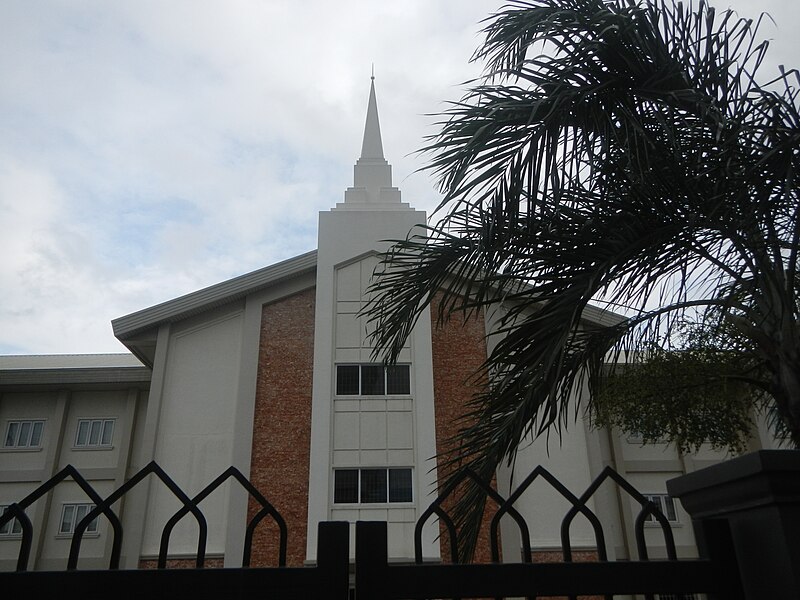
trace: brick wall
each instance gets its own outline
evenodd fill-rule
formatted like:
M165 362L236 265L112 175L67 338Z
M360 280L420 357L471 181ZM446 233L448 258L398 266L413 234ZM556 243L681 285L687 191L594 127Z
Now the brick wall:
M287 565L300 566L305 561L309 467L315 303L315 292L313 288L263 306L261 328L250 480L284 517L288 529ZM251 566L277 566L278 548L277 530L268 516L260 524L253 539ZM251 500L248 511L248 520L258 512L259 505Z
M487 356L486 349L484 315L480 313L469 320L460 314L452 314L448 323L441 326L436 325L439 302L438 296L431 304L432 326L432 343L437 454L446 454L450 449L447 445L447 440L456 434L463 424L459 420L465 413L467 404L474 394L487 384L485 379L475 380L475 375ZM478 562L490 562L489 522L496 510L494 503L488 499L474 560ZM443 560L449 562L450 546L446 529L441 524L441 553ZM440 479L444 473L440 465L438 472ZM441 457L437 462L442 465ZM446 503L445 510L451 505Z
M196 558L189 558L187 559L168 559L166 562L166 569L196 569ZM224 557L206 557L204 564L204 568L224 568ZM157 569L158 559L140 559L139 564L139 569Z

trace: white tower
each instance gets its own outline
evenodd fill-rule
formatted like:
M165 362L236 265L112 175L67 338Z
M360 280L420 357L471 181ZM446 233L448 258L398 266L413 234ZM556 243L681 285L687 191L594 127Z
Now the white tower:
M373 78L371 86L361 154L354 168L354 186L346 190L344 201L329 211L320 213L317 272L307 551L308 559L314 558L318 522L326 520L381 520L389 522L389 554L397 558L412 558L414 522L434 497L436 473L431 459L436 453L434 420L430 317L423 314L395 368L388 370L373 360L365 319L357 316L366 301L366 290L378 261L377 254L388 247L386 240L405 238L413 227L426 223L426 215L401 202L400 191L392 186L391 167L384 158ZM438 557L437 529L432 523L425 532L425 557Z

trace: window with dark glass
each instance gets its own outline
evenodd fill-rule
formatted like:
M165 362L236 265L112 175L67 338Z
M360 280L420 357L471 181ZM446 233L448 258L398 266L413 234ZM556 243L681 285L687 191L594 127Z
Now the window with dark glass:
M65 503L62 507L62 513L59 528L59 534L70 534L74 533L76 525L94 509L96 505L89 503ZM90 522L85 531L87 534L93 534L98 532L97 525L97 519L95 518Z
M385 369L382 365L361 365L361 395L385 395L385 379L384 375Z
M363 395L367 396L390 395L410 395L410 365L395 365L386 367L380 364L362 364L360 365L336 365L336 394L340 396L345 395Z
M360 369L359 365L339 365L337 368L337 380L336 391L337 395L358 395L360 387L360 379L359 375Z
M388 476L389 502L412 502L412 486L411 469L404 468L402 469L388 469Z
M410 394L410 369L409 365L394 365L386 367L387 395L406 395Z
M358 476L359 474L358 469L339 469L334 471L334 503L357 503L359 497L358 493L359 485Z
M366 468L362 469L334 469L334 504L342 504L408 503L413 501L412 486L412 468Z
M387 469L361 469L361 489L360 497L361 503L385 503L387 500Z

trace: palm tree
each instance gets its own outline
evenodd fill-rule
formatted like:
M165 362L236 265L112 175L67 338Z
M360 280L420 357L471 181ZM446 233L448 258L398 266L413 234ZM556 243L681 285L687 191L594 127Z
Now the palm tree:
M443 114L440 132L428 140L429 168L437 177L444 198L438 210L442 219L422 236L399 241L384 257L368 313L375 323L375 340L389 361L395 359L422 309L440 294L438 320L502 304L501 339L485 363L493 383L473 400L458 440L460 461L488 479L525 437L562 427L577 414L572 391L585 379L593 396L601 386L603 365L623 351L630 353L669 339L675 324L688 316L737 328L770 378L750 381L769 394L795 445L800 445L800 337L798 329L798 186L795 173L800 173L800 126L795 71L779 73L769 81L756 81L768 44L757 37L759 23L716 12L702 0L694 7L673 1L587 0L518 0L486 20L486 41L472 59L486 61L485 76ZM627 316L590 327L580 318L590 302ZM475 497L465 497L461 512L475 514Z

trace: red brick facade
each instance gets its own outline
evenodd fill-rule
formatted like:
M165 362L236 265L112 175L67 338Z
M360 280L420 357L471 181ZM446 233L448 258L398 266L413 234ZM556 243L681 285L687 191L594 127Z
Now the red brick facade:
M166 562L166 569L196 569L196 558L189 558L187 559L168 559ZM211 557L205 559L204 568L224 568L224 559L221 557ZM138 569L158 569L158 559L140 559Z
M487 357L485 322L482 312L469 319L458 313L451 315L449 322L439 328L436 323L439 299L435 298L431 305L432 325L432 344L435 408L436 440L437 455L449 451L446 441L456 434L462 425L460 418L464 415L467 404L474 394L484 385L486 381L475 381L475 375ZM489 499L474 559L477 562L490 562L489 521L497 509ZM441 529L441 553L443 560L449 561L450 545L446 530L442 524ZM438 474L441 479L443 473L440 467Z
M288 527L287 565L300 567L305 559L309 470L315 307L315 289L311 289L263 306L256 395L250 480L281 513ZM251 566L277 566L278 546L277 529L267 517L259 526L253 539ZM255 515L260 507L251 499L248 510L248 520Z

